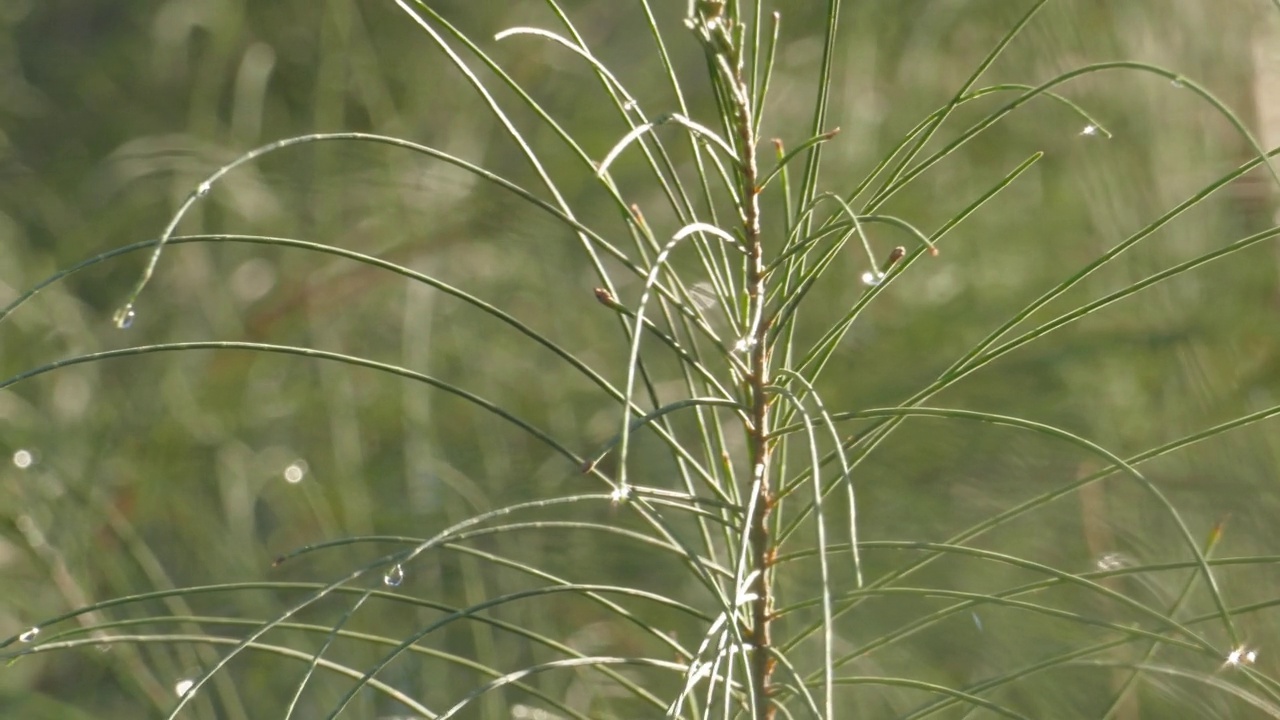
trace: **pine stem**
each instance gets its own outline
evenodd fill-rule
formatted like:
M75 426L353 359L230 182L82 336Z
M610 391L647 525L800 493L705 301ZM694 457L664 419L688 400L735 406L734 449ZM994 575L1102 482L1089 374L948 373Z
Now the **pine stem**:
M727 9L725 0L699 0L689 26L701 37L719 92L735 140L739 183L738 205L746 254L747 332L741 341L749 357L743 381L749 413L745 429L751 469L750 512L747 522L748 559L752 573L750 623L742 632L751 651L750 679L755 720L774 720L777 711L772 701L772 675L775 665L771 637L773 604L771 567L774 551L768 522L775 503L770 470L769 416L770 412L768 323L765 318L767 268L762 245L759 194L759 172L756 158L757 144L751 88L743 76L743 28Z
M769 466L770 446L768 436L769 406L769 349L767 343L767 324L764 320L764 303L767 296L766 273L761 237L756 154L757 140L753 126L748 90L739 65L732 79L735 116L735 128L738 134L742 217L745 245L747 252L747 280L749 331L748 396L750 423L747 429L752 471L753 512L748 519L750 551L754 569L759 571L753 584L752 623L749 635L752 652L752 684L757 703L757 719L771 720L776 712L770 699L773 665L770 629L772 606L770 561L773 553L768 521L774 503Z

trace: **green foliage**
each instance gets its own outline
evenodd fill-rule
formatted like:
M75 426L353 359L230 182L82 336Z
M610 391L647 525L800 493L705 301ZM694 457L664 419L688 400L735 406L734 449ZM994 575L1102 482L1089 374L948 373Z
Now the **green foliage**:
M153 15L149 111L132 120L111 112L112 90L143 79L110 75L142 58L137 44L104 38L98 55L60 101L104 118L96 133L48 128L101 165L30 161L41 179L2 206L15 262L3 271L0 324L7 353L0 403L15 464L0 505L6 526L0 618L14 632L1 647L0 714L28 717L480 717L485 718L1280 717L1280 685L1271 671L1274 442L1276 339L1260 332L1276 289L1270 209L1257 188L1280 186L1266 146L1230 108L1246 106L1251 49L1178 41L1211 20L1234 38L1268 13L1222 17L1205 2L1078 7L1041 0L968 6L896 2L781 9L729 0L695 0L686 8L600 3L429 3L244 4L207 15L174 0ZM187 128L170 132L165 100L189 88ZM8 15L12 43L55 15ZM12 146L41 148L38 123L13 123ZM162 234L130 245L103 241L149 222ZM128 22L106 5L84 13L86 27Z

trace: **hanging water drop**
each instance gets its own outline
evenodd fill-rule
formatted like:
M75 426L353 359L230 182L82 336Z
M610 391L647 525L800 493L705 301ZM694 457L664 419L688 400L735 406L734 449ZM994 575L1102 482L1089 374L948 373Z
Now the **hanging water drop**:
M184 697L192 688L196 684L192 679L184 679L177 682L174 687L174 691L179 698Z
M200 183L195 192L196 198L203 198L208 195L211 189L211 184L207 181Z
M127 329L132 326L136 318L136 313L131 304L127 304L116 312L113 318L113 322L118 329Z
M400 564L395 564L384 576L383 580L385 585L389 587L397 587L401 585L405 576L404 570Z
M1079 134L1082 136L1093 136L1097 134L1099 130L1097 126L1092 124L1088 124L1083 128Z
M878 286L882 282L885 277L885 273L878 271L866 271L861 275L861 279L864 284L871 287Z
M1185 83L1181 77L1176 77L1171 80L1171 86L1175 88L1181 88L1185 87Z
M23 643L30 643L35 641L39 635L40 629L37 627L33 627L19 635L19 641Z
M635 100L629 100L624 103L623 108L624 112L635 111L637 108L637 104Z

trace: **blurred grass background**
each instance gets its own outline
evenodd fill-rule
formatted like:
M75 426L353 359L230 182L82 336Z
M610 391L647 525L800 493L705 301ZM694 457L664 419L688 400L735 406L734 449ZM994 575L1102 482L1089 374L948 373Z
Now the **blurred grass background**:
M373 532L422 536L494 505L562 493L586 482L561 458L463 402L391 377L297 358L230 352L168 353L66 368L0 392L0 451L34 460L0 464L0 637L85 602L165 587L269 579L331 580L374 556L367 547L342 548L272 570L272 558L304 544ZM156 234L201 179L249 148L298 133L358 130L394 135L450 151L532 188L534 176L500 127L431 42L389 2L8 0L0 13L0 304L61 267ZM1030 103L896 197L887 209L931 229L1036 150L1046 159L946 240L939 258L917 263L857 324L820 384L832 410L888 406L909 395L1025 303L1252 155L1230 124L1191 93L1158 77L1108 72L1063 87L1115 135L1084 134L1081 120L1046 99ZM255 340L347 352L437 375L505 406L585 453L617 430L617 408L594 387L492 320L404 279L318 254L222 241L168 247L127 331L110 324L146 261L143 251L90 268L44 291L0 326L0 372L6 377L58 358L128 345L200 339ZM281 152L231 174L182 224L179 233L249 233L302 238L391 259L470 291L545 332L619 383L625 374L625 342L591 294L595 279L573 236L545 215L453 168L382 146L321 143ZM1266 242L1099 312L985 368L936 402L1054 423L1126 455L1280 401L1275 244ZM1271 148L1280 141L1280 16L1264 2L1222 4L1200 0L1052 1L984 80L1033 84L1085 63L1132 58L1172 68L1212 90ZM1007 0L847 2L832 123L842 127L824 162L824 189L846 191L924 115L941 106L1025 7ZM937 539L1095 468L1079 451L1005 428L915 419L874 453L861 473L863 539ZM206 659L165 646L31 657L0 672L0 717L131 718L154 712ZM1222 554L1265 554L1278 544L1275 428L1265 423L1180 452L1144 467L1202 533L1228 517ZM1168 521L1136 486L1110 480L983 539L1068 570L1082 570L1111 555L1151 562L1181 555ZM548 42L490 38L510 25L556 26L542 3L431 3L508 67L597 160L626 132L583 61ZM1274 186L1257 172L1178 219L1035 317L1041 321L1166 267L1275 224ZM601 1L564 3L588 42L646 108L675 109L636 6ZM1039 651L1013 619L988 619L983 626L932 635L888 658L962 684L988 666ZM764 137L804 140L821 37L815 8L783 8L782 43ZM551 572L682 584L688 578L629 549L566 536L559 541L494 538L493 549L535 557ZM511 109L587 226L622 235L626 227L591 176L534 117ZM463 558L446 556L406 568L405 592L471 602L506 586ZM710 113L700 49L683 35L684 2L654 3L696 112ZM799 335L811 338L853 303L866 259L854 251L825 281ZM248 717L273 717L292 687L294 667L236 670ZM527 617L584 646L630 643L623 629L544 609ZM613 170L624 196L646 210L659 235L675 230L639 164L625 156ZM189 597L195 611L261 616L289 598L285 591ZM1253 568L1223 571L1225 592L1237 603L1277 594L1276 570ZM482 657L524 652L514 641L457 631L446 639L455 652ZM1263 670L1274 670L1275 613L1242 618ZM939 583L987 588L1011 581L988 567L951 566ZM432 700L454 697L431 672L418 668L393 678ZM636 480L663 487L667 461L636 458ZM547 687L590 695L589 681L557 679ZM235 717L236 710L209 701L204 717ZM884 253L901 239L884 230L871 236ZM849 643L877 631L849 621ZM362 622L412 622L401 610ZM486 717L513 716L495 699ZM897 561L870 553L869 569Z

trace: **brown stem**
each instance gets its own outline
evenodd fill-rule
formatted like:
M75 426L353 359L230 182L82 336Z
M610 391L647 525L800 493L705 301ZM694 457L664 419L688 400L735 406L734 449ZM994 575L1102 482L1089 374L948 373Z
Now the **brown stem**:
M775 503L770 472L769 409L769 349L766 342L769 323L765 319L766 271L762 246L756 153L758 140L752 121L751 88L743 78L741 27L725 13L726 0L699 0L695 7L699 33L734 113L732 123L737 142L740 210L746 254L747 334L743 339L749 355L744 381L749 408L747 430L752 483L747 530L751 569L756 573L748 591L753 594L750 626L744 629L745 640L751 649L750 678L755 705L754 720L773 720L777 713L772 701L772 675L775 664L770 632L773 605L771 565L774 551L768 524Z
M748 333L749 356L747 381L750 411L750 424L747 429L751 464L752 489L755 495L748 527L750 550L753 568L758 571L751 590L755 596L751 607L752 624L747 635L752 649L751 678L757 705L756 717L760 720L773 720L776 710L770 698L772 694L771 677L775 663L772 653L770 625L772 618L771 566L772 548L768 522L774 503L769 466L770 446L768 435L770 400L766 389L769 382L769 349L766 342L767 324L764 319L766 271L762 246L756 153L757 140L753 126L747 86L738 71L731 80L734 85L735 122L739 143L743 229L747 255Z

